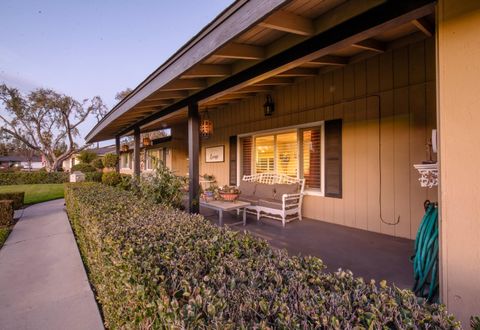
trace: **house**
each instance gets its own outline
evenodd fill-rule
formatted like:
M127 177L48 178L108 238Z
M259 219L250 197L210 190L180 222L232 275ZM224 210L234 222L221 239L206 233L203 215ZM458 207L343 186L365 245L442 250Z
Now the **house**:
M4 169L11 168L20 168L24 170L38 170L45 166L45 163L40 156L34 155L30 158L24 155L9 155L5 156L0 156L0 168Z
M169 153L175 155L178 147L181 156L171 160L171 165L188 160L190 212L198 212L198 179L200 173L213 173L220 184L236 185L244 174L274 172L305 178L307 183L303 211L305 217L404 238L414 239L423 213L424 200L439 202L440 215L440 298L466 325L471 315L480 314L480 247L478 240L480 229L479 186L477 143L480 139L479 85L477 81L480 74L480 46L478 39L480 20L480 3L472 0L438 0L370 1L334 0L319 1L285 0L237 0L148 77L106 115L88 134L87 143L115 138L118 153L122 136L134 135L131 168L136 176L141 171L140 134L164 127L172 127L172 142ZM199 128L208 139L201 138Z
M78 154L75 154L63 161L62 167L64 171L70 171L72 167L73 166L80 163L78 159ZM89 151L92 151L96 153L98 157L101 157L108 153L115 153L115 145L109 145L111 146L107 146L89 149Z

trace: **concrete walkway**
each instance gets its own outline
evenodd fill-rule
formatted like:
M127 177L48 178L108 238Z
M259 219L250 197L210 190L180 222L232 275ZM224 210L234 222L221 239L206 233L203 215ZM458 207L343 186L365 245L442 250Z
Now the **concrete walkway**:
M6 243L0 251L0 329L103 329L101 317L86 275L84 267L68 220L64 208L64 199L42 203L25 208L23 216L15 226Z

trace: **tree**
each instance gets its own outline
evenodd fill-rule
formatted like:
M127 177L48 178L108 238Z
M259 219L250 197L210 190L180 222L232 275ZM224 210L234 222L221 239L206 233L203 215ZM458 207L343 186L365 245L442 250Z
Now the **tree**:
M126 89L121 91L116 94L115 99L120 102L121 101L130 93L131 93L132 89L130 88L126 88Z
M29 148L37 152L43 156L46 162L47 171L55 171L60 169L63 161L67 159L72 155L88 147L88 144L80 148L74 141L79 135L79 126L90 116L103 116L107 109L100 97L96 96L89 100L85 99L81 102L75 100L71 97L61 94L49 89L38 89L26 95L21 94L17 89L1 84L0 89L0 100L4 110L0 116L2 124L1 133L5 133L22 142Z
M82 150L77 157L81 163L87 164L91 164L93 160L94 160L97 158L97 154L94 152L90 150Z

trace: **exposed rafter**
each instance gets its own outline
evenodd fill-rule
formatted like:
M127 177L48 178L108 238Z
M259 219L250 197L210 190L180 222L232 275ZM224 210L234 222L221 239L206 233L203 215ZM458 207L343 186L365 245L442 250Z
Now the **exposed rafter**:
M232 71L231 70L230 66L226 65L206 64L200 64L184 73L181 77L185 79L208 77L222 77L230 75Z
M414 26L428 37L430 37L434 35L434 28L432 24L424 17L422 18L416 19L411 21Z
M156 92L149 96L147 100L151 101L155 100L174 99L179 99L187 97L189 95L187 91L176 90L168 91L161 91L161 90Z
M256 95L256 93L246 93L244 94L229 94L221 97L219 100L233 100L247 98L251 97Z
M231 58L235 59L256 60L263 59L265 56L265 50L261 47L245 44L233 43L228 45L227 45L211 56L218 58Z
M291 78L283 78L272 77L265 79L255 83L254 85L259 86L268 86L285 85L289 85L293 83L295 81Z
M385 44L377 40L373 39L366 39L364 40L356 43L352 45L353 47L361 49L366 50L372 51L378 53L382 53L384 52L386 48Z
M348 58L339 56L327 55L311 61L307 64L312 64L324 66L325 65L340 66L344 66L348 64L349 60Z
M174 100L169 99L166 99L162 100L144 101L135 106L139 109L145 108L149 108L167 105L171 104Z
M179 79L171 82L162 87L162 91L188 90L194 90L201 89L207 87L205 80L199 79Z
M279 10L265 19L264 21L259 24L260 26L281 31L300 35L307 36L313 35L315 31L313 23L310 19L288 12L284 10Z
M317 70L315 69L298 67L283 72L277 75L276 77L307 77L316 76L317 74Z
M274 90L274 87L270 86L248 86L238 90L232 91L232 93L240 94L247 93L257 93L270 92Z

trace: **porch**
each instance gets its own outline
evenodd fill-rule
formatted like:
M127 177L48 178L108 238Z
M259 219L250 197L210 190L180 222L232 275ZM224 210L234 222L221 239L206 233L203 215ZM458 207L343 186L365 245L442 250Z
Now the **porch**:
M301 221L293 221L283 228L281 222L263 217L260 222L252 215L247 215L247 225L230 225L239 221L235 212L224 213L224 222L230 229L242 232L247 231L255 236L267 240L273 247L287 250L290 255L315 256L321 259L327 267L326 272L334 272L339 268L351 270L356 276L363 277L367 282L370 278L378 281L385 280L389 283L393 283L400 288L404 289L413 287L413 267L409 259L413 252L413 241L408 239L391 237L391 236L306 218ZM218 215L215 211L200 207L200 213L213 223L218 225Z

